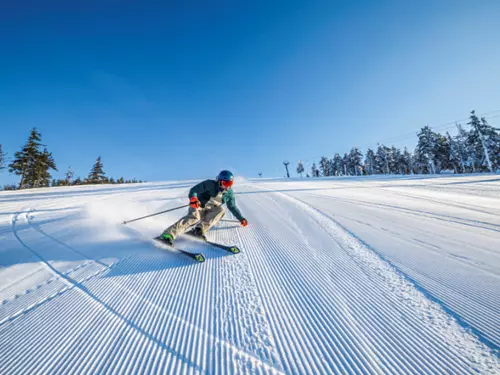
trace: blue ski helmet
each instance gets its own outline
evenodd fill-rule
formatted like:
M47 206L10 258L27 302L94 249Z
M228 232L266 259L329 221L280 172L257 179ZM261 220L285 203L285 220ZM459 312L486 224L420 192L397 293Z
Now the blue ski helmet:
M229 189L233 184L234 180L234 176L233 173L227 170L222 170L217 177L217 181L218 181L220 186L226 188L224 189Z

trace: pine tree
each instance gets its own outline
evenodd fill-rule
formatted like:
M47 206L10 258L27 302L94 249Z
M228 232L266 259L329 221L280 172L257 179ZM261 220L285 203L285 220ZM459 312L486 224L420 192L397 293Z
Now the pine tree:
M390 174L389 165L388 154L389 148L383 145L378 145L376 154L375 155L375 173L378 174Z
M41 145L41 135L34 127L31 131L29 139L22 149L14 154L14 159L9 166L9 172L21 176L19 187L21 190L26 184L29 188L32 181L28 181L27 175L32 174L36 161L39 157L39 148Z
M65 174L65 184L69 186L70 185L72 184L72 180L74 176L74 172L70 166Z
M297 170L296 168L298 175L299 173L302 179L302 173L305 171L302 161L298 161Z
M4 185L3 188L4 191L11 191L16 190L16 185L10 184L6 185Z
M328 177L329 175L330 177L330 167L329 163L328 158L323 156L320 161L320 166L319 168L321 172L322 176Z
M349 166L353 175L357 176L362 175L362 167L361 169L363 156L362 154L357 147L355 147L351 149L349 156Z
M460 162L462 166L462 172L465 173L475 172L475 151L473 147L469 143L469 134L460 124L456 124L457 128L457 135L454 137L456 149L459 155Z
M408 151L406 147L405 146L403 153L401 157L401 167L404 175L405 174L411 174L413 170L413 158L412 154Z
M452 170L453 166L450 160L450 145L449 141L447 137L439 133L435 133L436 135L436 148L434 152L436 165L436 173L440 173L443 170Z
M475 111L471 111L470 120L468 124L471 128L468 141L469 145L474 149L476 158L475 165L479 170L488 170L489 172L493 172L495 163L497 158L496 152L499 147L500 137L493 127L488 124L485 118L480 119L475 115Z
M446 136L448 140L449 148L449 161L453 169L455 174L462 173L464 172L464 164L461 158L458 142L456 138L452 137L449 133L450 132L446 132Z
M428 167L428 171L432 174L438 173L436 166L436 156L435 154L438 147L437 142L437 134L433 132L429 126L424 126L418 134L418 142L417 147L419 160L418 160L423 170L426 163Z
M88 176L87 181L90 184L99 184L103 183L106 179L105 174L103 170L103 166L100 155L96 161L91 171Z
M367 151L364 163L366 174L371 175L373 175L375 170L375 154L373 150L369 148Z
M491 163L491 172L496 171L500 169L500 133L495 130L499 130L489 125L485 117L481 118L482 131L484 143L488 151L489 156Z
M54 159L51 153L45 148L43 152L41 153L35 169L34 182L34 187L48 187L50 183L52 177L49 171L52 169L53 170L57 171L57 167L56 167Z
M21 151L15 153L14 159L9 165L9 172L14 173L21 176L19 188L28 187L48 186L51 177L49 171L51 169L57 170L51 153L49 153L46 148L43 152L40 151L41 143L41 135L35 127L31 131L29 139Z
M0 170L1 170L5 169L6 157L6 153L3 152L2 146L0 143Z
M123 184L124 183L124 179L125 178L121 177L117 180L117 184Z
M347 176L352 174L350 173L351 167L349 157L350 156L346 153L344 153L344 155L341 160L341 166L343 175Z
M313 162L311 169L312 178L313 177L319 177L319 171L317 167L316 166L315 162Z
M387 153L387 160L388 168L391 174L402 174L400 166L401 158L401 153L400 149L399 149L394 146L390 147L392 148L388 148Z
M331 162L331 167L332 175L335 176L341 176L343 175L343 171L342 158L337 152Z

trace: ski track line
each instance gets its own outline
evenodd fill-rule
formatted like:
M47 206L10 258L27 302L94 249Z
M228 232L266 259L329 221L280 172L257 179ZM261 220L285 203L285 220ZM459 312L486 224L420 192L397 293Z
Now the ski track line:
M431 263L424 267L410 267L414 263L406 264L402 264L396 260L390 260L391 264L405 274L407 278L410 278L409 274L412 274L411 278L414 283L421 286L426 293L432 295L447 311L450 314L460 321L465 328L469 329L491 348L497 351L500 347L500 326L494 322L498 321L498 313L496 312L500 307L495 295L489 295L485 292L494 293L498 290L492 285L489 291L486 285L480 291L472 289L471 285L467 282L467 277L459 278L452 278L453 282L447 280L445 277L448 273L438 272L431 274L429 267L433 268L440 267L439 263ZM467 299L476 303L484 309L481 310L475 309L466 303ZM314 194L310 194L315 197L328 199L330 197ZM407 239L399 237L398 240L410 243L416 245ZM498 275L486 269L485 272L491 273L496 279ZM413 229L414 231L424 233L431 233L418 229ZM454 293L449 295L446 288ZM466 263L467 268L473 265ZM453 260L464 263L463 260ZM428 249L425 245L418 245ZM437 252L442 256L444 253ZM366 225L369 224L359 222ZM432 293L428 292L432 289Z
M345 220L372 228L375 230L383 230L399 241L405 242L414 246L416 245L414 241L419 242L421 247L432 252L437 255L449 257L453 257L452 259L469 267L474 267L479 269L484 272L488 273L495 277L500 277L500 270L498 274L487 264L483 261L460 256L447 252L443 252L441 248L422 240L418 238L408 238L402 234L394 230L390 230L383 227L379 228L370 223L354 219L335 213L334 216L339 217ZM479 251L491 254L491 252L478 247L474 248L456 239L420 228L412 228L413 234L420 234L424 237L429 237L431 236L456 247L460 246L470 252ZM408 228L395 221L391 221L391 226L407 230ZM387 218L382 218L375 213L371 218L376 219L387 220Z
M431 218L432 219L471 227L483 229L494 232L500 232L500 224L485 222L472 219L467 219L446 215L408 208L380 203L371 202L353 199L342 198L321 194L308 193L307 195L326 198L327 199L342 201L342 202L359 203L369 206L378 207L389 209L414 216ZM488 226L498 227L496 228L492 228ZM497 239L496 235L492 238Z
M419 288L419 284L413 281L413 279L393 265L390 261L387 260L381 255L354 235L333 219L328 215L324 213L303 201L297 198L289 196L291 198L300 202L309 209L326 218L330 220L343 230L363 247L370 251L370 250L380 258L380 260L387 263L389 267L393 268L395 272L399 273L402 277L408 279L413 286L426 298L430 298L432 302L436 303L438 310L444 311L444 313L451 313L454 317L456 313L452 311L446 311L446 310L441 301L435 298L431 297L427 291L423 288ZM496 345L492 343L488 341L481 343L487 345L479 345L483 347L479 349L484 349L491 345L492 347L487 349L492 349L494 354L499 348ZM466 329L466 332L470 330L474 331L466 322L463 328L460 323L465 323L460 319L455 319L455 321L461 329ZM480 339L480 337L476 337L471 334L471 340L476 341L473 339Z
M474 267L490 274L496 278L500 276L500 275L491 270L482 268L480 261L475 261L471 264L470 258L464 259L458 258L452 254L449 254L453 256L453 261L459 262L469 267ZM452 239L447 236L443 236L420 228L412 228L413 231L421 234L425 237L433 236L439 238L444 241L450 243L457 245L461 245L461 243ZM418 246L424 248L442 256L448 254L437 250L435 246L429 247L429 244L416 238L412 240L419 242ZM383 228L379 228L390 233L394 236L397 236L399 241L403 241L411 244L415 246L417 245L415 243L398 232L392 231ZM372 224L355 220L341 215L337 215L344 219L375 228ZM396 222L392 222L392 225L407 229ZM315 197L328 199L331 197L318 195L314 195ZM374 214L374 217L384 220L384 219ZM478 294L477 298L482 298L484 297ZM470 249L475 251L478 249ZM459 282L463 280L458 280Z
M331 231L337 228L341 229L331 233L333 238L338 240L342 239L344 243L359 248L355 249L364 256L368 255L368 260L372 261L374 260L385 265L386 270L393 274L392 283L401 290L409 290L421 300L426 301L424 310L421 315L424 316L430 312L436 316L442 318L435 328L446 332L459 330L458 334L455 339L455 347L462 351L461 355L467 355L467 357L473 364L476 353L486 352L488 358L491 358L491 354L488 348L480 343L476 342L475 338L466 332L446 315L438 304L429 302L423 292L415 290L415 286L410 283L391 265L368 247L328 216L326 216L328 222L321 225L326 231ZM310 214L314 214L318 223L325 220L325 215L305 203L301 203L303 207L307 208ZM472 342L472 346L474 350L468 350L460 340L465 340ZM285 194L274 192L290 200L297 201L297 198L291 197ZM483 362L479 362L483 369L489 366L488 359ZM377 263L371 263L361 257L362 261L372 268ZM400 302L408 304L405 300L407 298L403 295ZM493 356L493 364L498 366L498 363L494 363L497 358ZM409 306L411 311L415 306ZM416 306L421 311L422 306ZM377 258L370 260L370 256Z
M262 312L262 301L255 284L254 276L248 262L245 251L236 255L228 255L221 258L222 265L218 269L220 282L223 286L225 292L217 295L217 305L220 312L221 333L226 339L230 339L245 350L270 363L277 368L281 368L281 361L276 358L276 354L272 348L272 339L267 318ZM217 230L215 234L215 241L220 243L235 244L241 248L241 241L238 235L238 231ZM253 371L251 364L240 360L236 363L240 372ZM220 226L221 229L235 227L227 223ZM226 250L214 249L214 251L224 251Z
M119 261L119 267L105 270L108 277L94 277L66 287L68 291L12 324L0 326L9 342L5 345L0 334L0 373L7 363L12 373L108 374L121 373L200 373L213 374L255 373L320 374L324 373L401 374L435 374L492 372L496 367L484 368L490 358L478 358L478 368L471 367L471 358L461 358L460 351L450 350L429 327L422 327L421 322L429 317L415 317L414 304L410 301L403 303L391 275L401 276L409 287L404 293L412 293L416 287L405 280L404 274L340 225L341 233L330 234L333 219L306 203L298 207L323 228L323 236L330 235L344 253L329 255L339 259L352 258L346 270L336 270L321 262L327 254L317 247L315 239L308 239L298 223L291 224L305 239L309 254L305 255L303 243L277 235L290 224L273 208L273 221L254 221L261 224L239 231L213 231L218 241L241 245L242 254L217 257L209 256L222 251L203 244L208 256L204 265L195 265L182 256L167 259L170 268L163 270L166 261L160 252L139 253ZM374 272L370 257L352 257L354 251L369 253L390 268L391 274ZM392 303L406 320L400 319L377 299L387 294L385 302ZM351 285L345 283L345 273L358 274L359 279L351 279ZM366 293L367 279L378 289L372 293ZM467 345L469 338L466 334L452 339ZM268 208L259 196L253 204ZM354 297L360 306L355 310L350 302ZM314 277L304 281L304 270ZM416 310L427 312L425 303ZM283 193L283 199L298 199ZM116 283L113 273L123 277ZM401 335L392 328L396 323ZM79 265L75 273L85 271ZM434 323L441 327L447 321ZM473 342L469 349L476 349ZM346 235L351 241L343 241Z
M28 305L20 310L6 314L7 316L0 320L0 327L7 323L12 321L22 315L33 310L42 304L50 301L54 298L63 293L74 288L76 286L71 282L68 283L68 280L74 280L78 274L77 272L96 261L87 257L85 262L63 272L58 271L36 252L22 241L17 233L16 224L19 216L24 213L20 213L15 215L12 221L13 231L14 235L23 247L27 249L35 255L41 260L42 265L49 269L54 276L42 283L36 284L34 288L24 290L21 294L36 299L36 302L23 301L23 303ZM82 283L100 275L118 264L122 259L107 265L97 262L106 268L100 268L89 274L85 270L84 277L79 281L75 283ZM66 286L53 287L46 292L47 296L41 299L36 298L40 296L32 292L39 290L44 286L52 284L56 280ZM8 303L18 299L20 295L18 293L12 300L2 300L2 306L8 305ZM77 252L78 254L82 255L81 253ZM72 275L74 273L77 275Z
M357 338L355 337L346 340L345 336L348 336L348 332L344 331L344 326L341 326L335 329L336 335L340 337L341 343L337 342L334 346L340 346L342 349L341 354L344 352L349 353L349 347L355 346L353 347L359 348L363 346L363 342L356 342ZM342 355L341 360L349 362L343 366L349 368L348 372L351 373L354 371L352 365L356 369L357 364L350 359ZM342 320L342 317L337 316L332 318L328 316L328 311L321 312L316 312L318 319L323 316L331 318L333 322ZM312 306L319 304L325 305L332 302L315 299L313 300L309 300L308 304ZM317 342L328 341L330 337L335 335L330 330L330 334L325 337L316 339ZM310 291L302 289L298 291L298 296L303 296ZM301 285L300 280L297 280L292 284L287 285L287 288L293 287L293 285ZM330 322L327 320L322 320L320 326L321 327L327 326ZM359 352L370 352L370 350L365 347ZM365 367L371 367L372 363L368 362ZM271 241L269 245L273 245ZM351 320L351 323L356 322ZM399 365L404 368L404 365ZM300 273L300 270L296 271ZM342 331L339 335L340 330Z
M348 347L353 345L357 347L361 344L352 340L343 333L339 333L344 327L333 327L334 331L330 331L325 335L321 330L328 325L341 319L338 316L334 318L330 316L328 311L319 311L317 306L329 304L328 300L319 300L311 294L311 290L302 286L302 280L297 279L292 282L288 282L278 274L276 276L283 279L279 282L284 284L284 290L297 289L296 297L294 295L293 301L296 305L294 309L292 305L287 305L287 309L281 315L296 314L293 310L302 308L300 298L307 298L307 305L311 308L315 309L315 317L319 322L313 325L314 331L310 332L304 332L308 325L310 326L311 322L305 323L300 316L308 316L306 311L297 311L297 315L292 319L302 323L291 329L298 330L306 337L315 337L315 342L310 343L302 350L306 352L310 346L314 347L320 343L323 343L320 348L315 349L319 357L329 357L329 352L335 353L334 347L338 347L342 348L339 354L342 358L338 359L334 358L329 358L333 363L327 363L321 362L317 365L323 365L327 366L322 371L329 371L329 367L338 362L337 372L341 368L345 374L347 372L352 373L359 365L343 355L343 352L349 353ZM300 275L302 270L298 268L294 270L289 269L288 273ZM274 245L274 240L270 239L265 239L271 249ZM259 232L259 238L266 238L265 233ZM280 263L277 263L269 269L279 268ZM365 366L370 368L372 364L370 360ZM332 342L337 337L342 341ZM303 339L296 339L298 344ZM297 251L302 250L298 244ZM320 288L320 284L314 286ZM310 369L308 373L314 373ZM307 267L307 265L302 264L301 266ZM330 318L331 320L327 319L322 317ZM287 299L291 298L288 295Z
M268 365L259 359L252 356L244 352L243 351L227 342L222 341L215 338L209 334L205 332L198 329L198 336L202 335L207 336L207 342L211 342L212 345L221 346L225 348L232 352L232 356L236 355L236 356L240 357L253 364L256 368L260 368L266 370L266 373L281 373L281 372ZM169 336L173 338L174 344L180 342L179 335L186 338L185 331L187 325L185 320L175 317L182 324L178 324L179 328L183 328L185 330L180 332L182 333L173 336L171 335ZM28 247L18 236L14 225L14 230L16 236L23 246ZM79 370L86 371L91 370L87 368L81 369L72 367L76 370L75 371ZM127 369L132 373L135 373L136 367ZM120 368L123 366L123 362L118 362L120 363L114 364ZM80 287L77 284L68 286L68 289L76 287ZM34 252L43 262L43 258L30 248L28 249ZM186 347L182 341L182 347L178 350L186 350ZM95 348L94 353L98 353L101 351ZM202 272L202 268L198 268L198 273ZM197 371L201 371L201 367L196 367ZM175 367L171 368L166 367L170 370L175 370ZM195 295L191 293L191 301ZM188 304L181 304L184 306L190 306L189 302ZM191 328L197 329L197 327L194 327L191 323ZM46 265L52 270L51 266L48 264ZM112 363L110 367L110 369L114 368ZM99 302L103 304L102 298ZM184 277L185 281L189 277ZM137 340L139 335L136 335L136 340ZM88 289L83 292L86 294ZM68 282L71 284L74 282L70 281ZM108 310L107 304L104 304ZM181 301L181 299L179 298L176 300ZM144 297L140 299L144 301ZM142 336L143 341L145 336ZM92 361L87 362L92 364ZM196 309L192 310L190 311L196 311ZM135 363L133 360L130 364L131 363ZM142 323L139 321L139 325ZM115 358L119 358L117 355ZM138 297L137 293L135 296ZM172 318L171 314L169 317ZM67 281L69 279L64 279ZM84 354L83 352L79 354ZM67 370L66 368L62 370ZM124 358L125 356L120 357ZM176 362L179 364L179 361ZM59 271L55 271L56 273ZM15 220L14 223L15 226ZM188 336L191 337L191 335Z
M123 320L124 318L118 314L92 294L82 285L68 277L62 274L58 271L39 254L34 250L24 243L17 234L16 225L17 217L19 216L18 214L14 220L13 218L13 230L14 234L20 243L26 248L32 252L57 276L58 276L66 282L69 287L74 287L80 292L84 295L87 296L96 303L100 305L113 314ZM137 327L132 323L128 321L124 321L134 328L136 328L139 332L143 331Z
M450 206L462 209L489 215L498 217L500 216L498 212L485 211L483 206L466 206L460 205L453 201L443 199L441 200L435 199L425 196L415 194L405 193L401 192L397 190L386 188L381 188L380 190L388 191L392 194L398 195L404 197L431 202L434 203L446 206Z
M342 355L342 351L346 351L346 345L353 345L351 339L348 342L344 341L340 343L336 343L333 347L339 346L343 348L339 355L343 358L332 360L332 363L327 364L325 368L322 369L322 372L326 371L327 372L331 371L331 365L335 368L335 372L350 373L354 373L353 365L355 369L357 365L347 358ZM315 325L316 332L312 333L311 332L307 333L301 332L301 335L305 336L305 338L312 336L316 337L316 343L308 343L307 347L301 350L305 352L309 351L311 346L317 345L320 342L329 342L330 335L319 338L317 335L322 333L317 333L319 328ZM302 327L306 328L309 323L302 322L301 324L293 328L288 328L292 333L296 330L302 331ZM272 273L274 268L279 268L280 262L275 265L262 274L265 276ZM287 310L280 313L281 316L289 315L287 313L293 314L293 310L291 306L287 306ZM289 284L286 288L292 288L296 285L301 285L301 280L296 280L293 284ZM300 371L294 368L293 373L306 373L305 367L301 367ZM293 319L297 321L301 321L300 316L305 314L299 312L299 316L294 316ZM323 327L330 322L321 321L318 327ZM273 240L269 240L269 248L275 246ZM297 295L304 295L307 291L300 290ZM314 307L318 302L318 301L314 301L309 304ZM308 368L307 373L318 373L314 371ZM324 312L322 313L317 313L317 316L328 315ZM296 338L293 340L297 343L303 340ZM263 237L262 232L259 236L259 240L262 241ZM293 349L291 350L287 350L287 352L294 352L298 351ZM339 334L341 341L345 335ZM301 270L299 268L295 273L300 274ZM367 363L366 367L372 366L372 363ZM285 342L289 343L291 339L287 338ZM328 302L324 301L319 301L325 305ZM281 317L277 317L276 321L280 321ZM330 346L328 350L335 352ZM335 367L335 360L339 366ZM328 352L324 353L320 353L327 356ZM280 274L276 274L277 278L279 278ZM282 327L279 331L285 331ZM332 318L333 322L337 320ZM289 273L293 274L290 269ZM301 251L299 247L298 251ZM266 284L270 284L267 281ZM360 371L358 367L358 372Z
M364 365L354 362L343 356L342 353L345 349L345 345L352 345L352 341L335 344L344 348L340 353L341 359L334 359L329 362L319 358L329 356L329 352L336 352L327 344L330 340L330 335L325 335L320 331L324 325L325 321L322 321L312 326L313 331L310 331L308 327L312 323L303 321L301 317L306 313L302 311L295 312L295 308L302 308L300 302L295 299L294 302L297 306L287 305L285 310L281 310L281 306L272 306L271 312L275 309L279 311L274 321L279 322L286 316L291 316L284 321L296 322L300 322L301 324L286 325L279 328L276 332L283 332L286 336L283 341L279 340L284 344L283 352L288 353L296 353L301 352L305 354L299 358L295 358L296 363L291 362L286 365L290 367L287 371L293 373L327 373L331 372L332 365L337 371L344 373L353 373L355 368L360 373L359 366L363 366L368 367L372 366L372 362ZM279 273L274 274L274 268L279 269L281 262L267 268L260 264L252 268L255 269L267 269L261 276L267 279L264 286L277 282L283 282ZM268 298L269 301L282 300L286 304L291 296L283 297L274 295ZM304 359L309 356L312 349L317 353L317 357L311 358L311 362L301 363ZM302 280L295 280L294 284L288 284L284 288L293 288L297 285L301 285ZM268 249L275 247L275 241L269 239ZM296 295L301 296L308 292L307 290L300 290ZM262 233L259 233L259 241L263 241L264 237ZM246 246L250 247L257 241L250 241ZM265 292L268 294L272 294L276 287ZM316 313L316 318L321 319L321 313ZM309 303L314 308L317 301ZM299 274L301 269L296 269L295 274ZM260 248L254 247L254 250L258 253ZM308 341L310 337L314 337L315 341ZM287 270L288 274L293 274L292 270ZM292 348L285 349L288 345L292 345ZM334 367L336 361L339 367ZM343 335L339 335L340 339L343 339ZM271 274L274 278L269 278ZM295 336L289 336L290 333Z
M225 280L222 284L227 286L222 294L217 294L217 298L223 295L217 307L225 314L218 321L223 325L217 336L224 339L218 339L206 332L204 332L217 342L224 343L225 349L230 354L232 349L236 351L232 355L231 363L241 364L240 371L247 367L254 368L256 363L260 365L265 364L266 370L281 371L275 367L277 361L269 362L272 356L262 343L269 334L259 328L261 332L254 332L255 326L266 327L265 323L261 324L253 321L254 312L241 318L228 306L244 306L249 303L252 305L259 304L260 297L256 293L250 270L244 258L244 252L235 256L231 255L223 257L225 264L218 269L220 273L220 279ZM223 252L226 250L214 249L211 245L196 241L199 247L205 248L211 252ZM218 237L217 241L236 244L236 238ZM234 301L234 289L238 291L237 295L242 295ZM259 339L260 335L264 335L265 339ZM152 242L145 237L145 241ZM237 322L236 326L230 322ZM219 235L223 232L218 230Z

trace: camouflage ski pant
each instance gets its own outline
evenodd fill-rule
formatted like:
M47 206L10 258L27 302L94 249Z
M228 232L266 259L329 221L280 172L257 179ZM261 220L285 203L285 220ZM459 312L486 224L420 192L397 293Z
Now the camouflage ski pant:
M188 214L166 229L163 233L172 235L174 239L186 232L190 227L196 224L201 227L204 234L212 227L217 224L220 219L225 215L225 208L221 205L219 206L209 206L204 208L194 209L189 206Z

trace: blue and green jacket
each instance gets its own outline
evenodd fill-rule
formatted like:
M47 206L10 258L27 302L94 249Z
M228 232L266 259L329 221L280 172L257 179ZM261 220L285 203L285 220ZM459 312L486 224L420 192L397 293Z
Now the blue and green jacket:
M194 197L198 198L202 207L213 197L214 198L218 195L220 191L217 181L208 179L192 187L189 193L189 198ZM228 208L235 217L240 221L244 218L236 205L235 200L234 193L231 188L222 193L222 200L223 204L226 204Z

